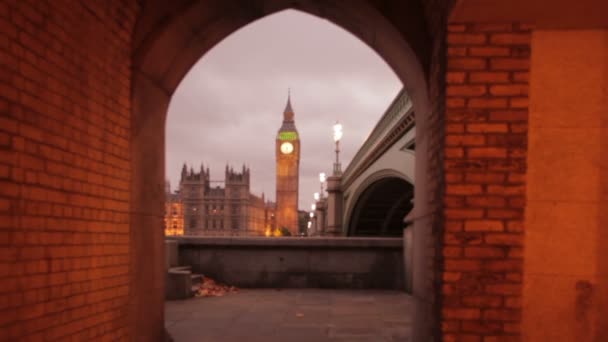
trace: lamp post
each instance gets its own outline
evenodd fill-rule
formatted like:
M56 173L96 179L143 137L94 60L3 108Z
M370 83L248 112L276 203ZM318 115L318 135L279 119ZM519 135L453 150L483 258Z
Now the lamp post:
M313 196L315 200L315 201L319 201L320 197L320 194L317 192L315 192Z
M337 176L341 175L341 166L339 160L339 143L341 139L343 134L342 130L342 126L339 122L335 122L337 123L333 126L334 135L333 135L336 146L335 153L336 151L336 160L334 164L333 173L334 176Z

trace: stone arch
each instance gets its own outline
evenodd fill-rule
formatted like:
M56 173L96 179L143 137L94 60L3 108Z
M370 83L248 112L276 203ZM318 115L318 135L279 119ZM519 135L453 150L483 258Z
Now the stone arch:
M352 200L352 207L349 212L347 222L348 236L388 236L401 237L403 233L403 218L414 208L412 203L414 186L400 175L389 175L385 174L372 180L368 179L359 192L356 198Z
M377 171L373 173L363 180L359 186L352 193L348 194L349 197L347 201L345 198L344 218L343 216L344 227L349 227L353 211L357 201L368 188L374 183L384 178L388 178L392 177L401 179L410 184L414 184L414 181L404 173L397 170L391 169L383 169Z
M364 0L349 1L279 0L257 0L244 3L240 1L186 0L167 2L163 0L148 0L143 3L142 12L138 19L133 38L132 75L131 162L131 248L132 289L155 289L147 292L133 291L130 317L135 331L144 339L153 339L159 331L150 329L151 324L162 329L163 323L164 252L162 247L164 238L158 212L162 213L164 197L164 151L166 114L172 94L189 69L210 49L234 31L265 16L287 9L295 9L324 18L355 35L381 56L400 78L412 100L417 122L417 147L429 146L420 139L430 139L425 132L431 111L429 79L433 46L427 27L425 9L418 1L397 1L380 4ZM432 313L429 296L433 296L426 283L421 283L420 294L422 308L414 309L427 316ZM430 272L425 257L419 257L420 272ZM421 319L422 324L417 324L418 329L427 331L432 319ZM420 164L415 172L426 172L425 164ZM417 193L426 189L419 181L416 185ZM150 254L150 245L161 252ZM431 225L427 220L418 225ZM140 267L145 259L147 267ZM428 205L421 202L419 209ZM427 197L416 195L417 200Z

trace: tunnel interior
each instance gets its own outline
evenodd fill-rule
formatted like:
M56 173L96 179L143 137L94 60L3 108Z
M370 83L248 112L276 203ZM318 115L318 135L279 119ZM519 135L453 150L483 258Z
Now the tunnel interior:
M402 236L404 227L403 218L413 209L413 199L414 189L413 185L403 179L396 177L388 177L376 181L367 187L359 197L349 220L348 236L369 236L398 237Z

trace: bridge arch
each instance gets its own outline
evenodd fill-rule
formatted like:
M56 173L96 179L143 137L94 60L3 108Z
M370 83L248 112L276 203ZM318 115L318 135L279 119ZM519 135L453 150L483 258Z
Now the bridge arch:
M403 219L413 208L414 185L405 175L397 171L388 169L379 171L366 179L359 188L357 192L353 193L353 198L349 200L350 206L347 210L345 224L348 236L393 236L398 237L402 236L403 224Z

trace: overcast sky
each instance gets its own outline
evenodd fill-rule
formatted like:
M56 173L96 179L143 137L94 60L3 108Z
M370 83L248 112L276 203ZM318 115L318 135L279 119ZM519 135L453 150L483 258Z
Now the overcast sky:
M328 21L295 10L288 10L267 17L242 28L222 41L198 61L182 81L171 100L167 122L166 169L173 190L178 188L180 173L184 162L198 170L201 162L210 167L212 179L223 180L225 166L227 162L240 171L244 162L251 168L251 191L259 196L263 191L268 199L275 199L275 140L287 99L287 88L291 87L291 100L301 141L299 209L310 210L314 191L319 191L318 172L331 173L334 156L332 125L338 120L344 125L344 136L341 142L341 159L344 169L403 85L386 63L359 39Z

